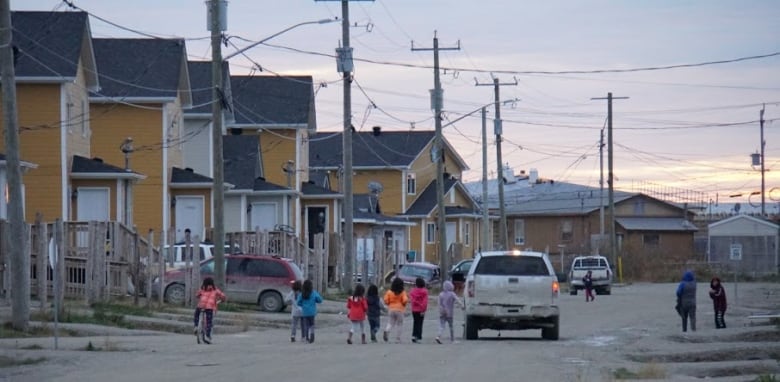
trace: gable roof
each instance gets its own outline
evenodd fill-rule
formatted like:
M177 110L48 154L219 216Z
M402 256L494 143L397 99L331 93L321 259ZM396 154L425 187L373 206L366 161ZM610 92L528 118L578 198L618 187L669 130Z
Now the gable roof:
M212 107L211 102L213 97L212 94L212 61L188 61L188 74L189 74L192 97L192 103L193 107L185 110L185 115L206 115L210 117L212 112ZM230 76L229 75L229 65L222 65L224 82L223 87L228 90ZM229 97L230 91L225 91L225 96ZM227 109L223 110L228 113Z
M235 119L234 126L241 127L279 126L290 127L314 128L316 124L316 117L314 112L313 81L312 76L230 76L232 98L231 103Z
M694 224L683 218L665 217L616 217L614 221L628 231L687 231L694 232L698 230Z
M297 191L293 189L272 183L267 181L263 177L259 177L254 180L253 185L253 191L269 192L273 191L285 193L297 193Z
M328 173L327 171L319 170L309 170L309 181L323 188L330 189L330 183Z
M183 107L191 106L192 99L184 39L126 39L112 38L110 39L93 39L98 71L101 85L101 91L91 95L91 102L106 101L110 102L116 99L127 100L135 102L169 102L180 96Z
M423 192L412 204L403 215L406 216L429 216L437 206L436 187L437 183L434 179L426 188ZM444 180L444 193L446 194L460 182L457 179L449 178ZM446 210L447 206L445 206L445 214Z
M256 178L262 175L259 162L259 135L225 135L223 138L223 151L224 177L225 181L234 185L236 190L253 190Z
M708 227L708 235L712 237L721 236L740 236L744 237L769 236L776 236L778 233L778 224L772 222L761 218L744 214L740 214L709 224Z
M74 154L71 167L71 177L75 179L117 179L122 178L129 179L145 179L146 176L123 168L106 163L101 158L87 158Z
M213 183L213 178L194 172L194 170L190 168L183 169L178 167L172 167L171 180L172 185L178 184L179 186L184 185L211 187Z
M326 188L320 186L312 181L302 182L301 192L305 197L312 198L316 197L319 198L341 198L344 196L338 192L330 190Z
M78 62L81 62L85 69L86 83L88 88L97 89L98 85L98 80L94 53L92 45L88 15L84 12L51 12L15 11L11 14L13 30L13 45L17 50L15 64L15 73L18 81L38 79L55 79L59 82L65 80L71 80L77 77Z
M416 131L381 131L379 135L375 135L374 132L353 132L353 167L377 167L382 168L395 167L404 168L409 167L425 148L434 138L436 132L429 130L420 130ZM343 145L342 132L316 133L310 137L309 153L309 166L318 169L335 169L342 165Z
M407 217L399 216L393 216L383 215L376 195L370 194L353 194L353 222L359 224L384 225L407 226L414 226L417 224L409 221Z

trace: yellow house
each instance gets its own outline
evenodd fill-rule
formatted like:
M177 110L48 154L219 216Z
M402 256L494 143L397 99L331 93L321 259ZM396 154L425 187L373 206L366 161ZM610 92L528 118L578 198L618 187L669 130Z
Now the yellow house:
M141 174L126 171L101 160L92 158L91 140L93 122L89 106L89 91L98 91L99 87L95 58L87 13L81 12L12 12L14 46L17 53L15 65L16 75L21 157L38 165L38 169L25 177L26 188L26 219L30 222L39 211L47 221L59 218L66 220L124 220L130 216L122 193L130 193L134 182L143 178Z
M435 222L436 204L434 181L436 177L436 165L431 155L435 135L434 131L384 131L376 125L370 132L353 132L353 188L355 195L373 194L382 208L381 215L399 218L413 224L403 225L404 229L388 229L383 236L386 242L394 243L391 250L400 252L413 251L417 261L439 262L435 250L436 244L435 225L433 226L434 234L430 241L423 239L430 222ZM448 235L448 244L460 242L468 253L472 253L477 229L474 221L478 218L474 202L463 189L458 179L468 167L450 144L445 140L444 166L449 178L445 201L448 208L447 221L455 223L454 234ZM310 172L327 176L327 182L341 189L342 133L319 133L312 136L310 146ZM356 232L361 230L362 221L354 219ZM433 197L431 206L429 195Z
M234 120L228 123L229 136L256 136L258 168L254 176L256 180L253 190L255 196L264 198L270 191L283 196L279 201L256 200L254 205L245 205L254 222L263 221L263 227L281 226L294 232L299 237L304 237L308 229L306 225L308 220L307 203L312 205L312 214L322 212L329 216L336 216L331 196L325 197L331 203L324 203L318 198L302 198L304 186L309 179L309 135L317 130L312 76L230 76L231 102ZM333 209L324 212L320 209L323 205ZM226 221L228 207L226 199ZM250 223L250 227L258 225Z
M185 44L181 39L94 39L93 43L100 82L100 90L91 92L89 100L92 125L91 143L93 154L107 161L125 163L125 169L146 175L147 179L137 185L129 198L135 218L132 222L142 232L152 229L157 232L174 230L179 237L187 227L203 239L210 216L210 178L187 170L182 164L182 142L188 138L182 135L183 124L182 109L191 105L191 95Z

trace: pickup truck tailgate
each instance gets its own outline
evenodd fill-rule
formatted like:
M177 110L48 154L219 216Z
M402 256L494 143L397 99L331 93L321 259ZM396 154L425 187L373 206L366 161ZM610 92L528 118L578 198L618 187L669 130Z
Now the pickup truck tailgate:
M504 276L490 275L474 275L474 299L477 304L482 305L513 306L525 306L548 305L553 301L553 277L549 276L524 276L508 275Z

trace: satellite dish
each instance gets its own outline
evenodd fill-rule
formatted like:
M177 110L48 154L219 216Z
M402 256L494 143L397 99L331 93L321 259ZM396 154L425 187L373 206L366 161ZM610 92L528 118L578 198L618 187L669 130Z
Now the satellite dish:
M371 193L375 194L379 194L383 192L383 186L380 182L372 181L368 183L368 189Z

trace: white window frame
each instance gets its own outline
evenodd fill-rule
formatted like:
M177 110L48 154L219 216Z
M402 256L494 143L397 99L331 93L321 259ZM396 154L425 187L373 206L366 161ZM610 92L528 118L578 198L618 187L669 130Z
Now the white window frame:
M431 244L435 243L436 237L436 224L434 223L427 223L426 226L426 242L427 244Z
M524 219L514 219L514 225L513 223L514 231L514 245L525 245L526 241L525 240L525 224Z
M466 246L470 246L471 240L471 223L469 222L464 222L464 230L463 237L464 245Z
M407 194L411 195L415 195L416 193L416 174L414 173L409 173L408 175L407 173L406 186L406 190Z

